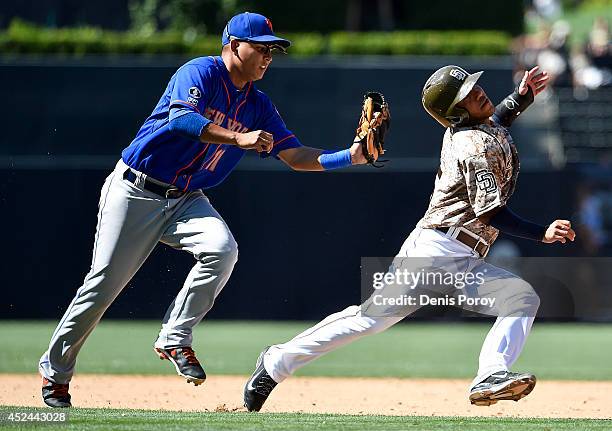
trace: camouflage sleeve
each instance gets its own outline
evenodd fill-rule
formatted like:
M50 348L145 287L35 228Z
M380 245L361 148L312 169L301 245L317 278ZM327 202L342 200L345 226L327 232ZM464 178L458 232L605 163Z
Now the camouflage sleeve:
M503 182L502 171L500 160L496 155L483 153L467 157L463 163L463 171L466 183L469 201L475 214L477 217L495 208L503 206L506 204L501 191L500 186Z

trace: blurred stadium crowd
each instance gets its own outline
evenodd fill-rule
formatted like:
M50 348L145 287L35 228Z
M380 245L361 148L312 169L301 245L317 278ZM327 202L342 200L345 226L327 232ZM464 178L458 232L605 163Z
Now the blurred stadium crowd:
M580 45L570 46L571 26L566 20L556 20L551 24L546 20L540 18L536 11L531 11L536 15L539 28L534 34L527 34L517 38L514 46L515 64L517 70L525 70L537 65L549 72L553 86L562 87L572 86L577 89L594 90L599 88L612 86L612 54L609 24L605 17L597 17L594 21L587 39ZM587 93L581 91L579 97L588 97ZM535 4L543 2L536 0Z
M563 150L564 164L570 164L580 172L581 181L575 188L575 205L573 217L576 222L583 255L590 256L610 255L612 248L612 107L612 49L609 16L595 16L587 33L581 38L576 38L571 24L562 18L564 3L559 0L533 0L526 9L526 23L534 30L516 38L512 47L515 73L514 80L518 83L522 71L537 65L550 73L552 84L542 102L555 108Z

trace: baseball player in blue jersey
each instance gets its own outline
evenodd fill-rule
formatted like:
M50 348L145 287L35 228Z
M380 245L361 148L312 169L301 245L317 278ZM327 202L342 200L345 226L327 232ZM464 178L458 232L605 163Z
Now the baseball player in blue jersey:
M285 51L291 42L275 36L269 19L256 13L243 13L233 17L223 31L221 56L197 58L186 63L172 76L160 100L102 186L91 268L53 334L48 349L40 358L39 369L43 379L42 395L45 403L52 407L70 407L71 399L68 390L79 351L107 309L147 258L158 242L192 254L196 261L177 296L168 309L154 347L160 358L170 360L178 374L196 385L203 383L207 376L192 350L192 331L210 309L229 278L238 257L237 245L227 225L201 190L219 185L230 173L249 149L279 159L295 170L320 171L367 163L367 152L358 141L347 149L334 152L304 146L286 126L271 100L252 83L262 79L272 60L272 51Z

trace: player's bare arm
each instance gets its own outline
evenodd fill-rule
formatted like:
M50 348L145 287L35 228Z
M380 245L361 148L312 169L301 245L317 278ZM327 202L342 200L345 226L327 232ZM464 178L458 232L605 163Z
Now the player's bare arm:
M263 130L257 130L245 133L237 133L224 128L215 124L209 124L203 131L199 139L204 143L224 144L235 145L242 149L249 150L253 149L259 152L267 152L271 151L273 144L273 135Z
M319 160L319 158L323 152L323 150L310 147L300 147L298 148L291 148L280 152L279 157L286 165L297 171L322 171L324 169Z
M292 148L279 152L279 158L286 164L294 170L299 171L320 171L325 170L324 166L321 163L321 158L324 154L324 150L305 146L304 147ZM352 165L367 164L367 160L363 153L362 147L360 143L354 143L349 149L350 160Z
M199 113L192 109L184 107L179 108L172 108L170 112L169 131L178 135L197 140L205 144L221 144L234 145L243 150L255 150L258 152L271 152L273 145L273 134L262 130L256 130L249 132L241 133L227 129L211 122L207 124L205 119Z
M388 105L383 95L377 92L369 92L364 95L361 115L355 137L350 148L339 151L330 151L307 147L292 148L279 152L279 158L294 170L303 171L319 171L347 167L351 165L370 164L376 167L382 166L376 164L380 155L384 153L384 138L390 126L390 114Z

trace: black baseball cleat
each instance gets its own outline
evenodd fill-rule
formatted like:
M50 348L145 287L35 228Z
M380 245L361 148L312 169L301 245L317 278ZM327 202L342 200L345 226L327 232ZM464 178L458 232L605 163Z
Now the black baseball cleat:
M206 374L204 370L195 355L195 353L191 347L179 347L168 349L154 348L154 350L162 361L166 359L173 363L178 375L184 377L188 383L192 383L196 386L201 385L206 379Z
M71 407L71 397L68 391L69 389L69 384L61 384L55 383L43 377L42 386L42 397L44 402L49 406L55 408L64 408Z
M536 384L536 377L529 373L516 373L505 371L501 371L493 374L481 382L471 388L469 398L471 404L479 406L489 406L496 403L501 400L510 400L517 401L523 398L532 392Z
M266 371L264 365L264 356L270 347L268 347L261 352L256 363L255 370L246 384L244 390L244 405L248 411L260 411L271 392L277 384Z

